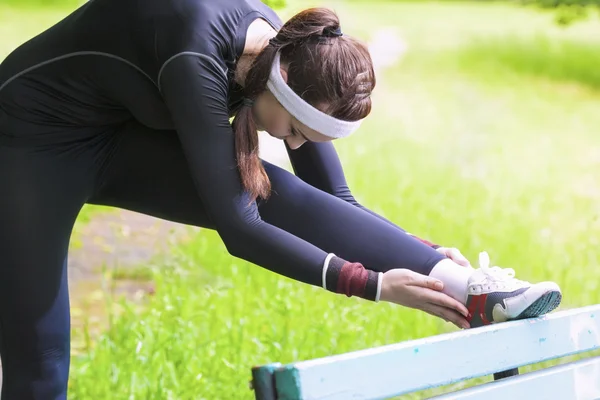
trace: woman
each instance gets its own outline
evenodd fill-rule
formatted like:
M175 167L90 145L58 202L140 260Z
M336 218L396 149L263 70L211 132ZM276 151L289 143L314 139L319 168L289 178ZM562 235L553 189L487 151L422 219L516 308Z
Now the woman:
M69 309L66 263L70 232L79 211L85 203L119 207L178 222L217 230L231 254L285 276L337 293L377 301L386 301L420 309L464 327L542 315L556 308L562 293L555 283L531 284L514 279L512 271L486 267L474 270L457 250L432 245L415 237L356 202L348 188L332 140L350 135L370 112L375 78L369 53L362 43L342 34L337 16L327 9L312 9L299 13L283 25L274 12L258 0L174 0L170 1L91 0L58 24L17 48L0 66L0 288L1 354L4 373L2 399L66 399L69 364ZM296 176L259 159L257 130L264 130L285 142Z

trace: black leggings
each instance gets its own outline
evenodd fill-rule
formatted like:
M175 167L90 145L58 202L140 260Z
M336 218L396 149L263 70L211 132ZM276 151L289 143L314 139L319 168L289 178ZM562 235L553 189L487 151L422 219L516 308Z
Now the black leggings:
M177 134L169 131L153 131L133 122L121 127L92 135L82 134L78 140L59 144L20 146L0 144L0 350L3 368L2 400L65 399L69 369L70 325L66 262L71 231L81 207L86 203L119 207L182 223L214 229L213 225L206 215L196 191ZM383 266L424 265L420 273L429 274L435 250L425 247L409 252L397 245L403 231L347 202L312 187L285 170L264 162L274 190L273 196L258 208L263 219L345 259L381 270L388 268Z

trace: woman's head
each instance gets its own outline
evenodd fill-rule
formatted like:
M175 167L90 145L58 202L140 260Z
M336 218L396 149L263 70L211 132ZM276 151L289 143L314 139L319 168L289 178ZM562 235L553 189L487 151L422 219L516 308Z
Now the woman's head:
M286 22L276 35L255 59L246 76L244 87L246 97L255 101L252 107L242 107L234 121L239 168L244 186L255 197L267 198L271 187L258 157L258 142L257 129L265 130L274 137L284 139L291 149L299 148L306 140L319 142L333 140L337 135L317 128L324 126L339 126L347 131L349 122L362 120L371 112L371 94L376 82L371 57L365 45L359 41L341 33L339 19L330 9L312 8L299 13ZM269 79L275 60L280 62L280 77L299 99L296 100L309 108L316 108L326 115L313 118L295 107L295 102L287 102L288 108L281 104L288 96L281 94ZM326 122L314 121L329 118Z

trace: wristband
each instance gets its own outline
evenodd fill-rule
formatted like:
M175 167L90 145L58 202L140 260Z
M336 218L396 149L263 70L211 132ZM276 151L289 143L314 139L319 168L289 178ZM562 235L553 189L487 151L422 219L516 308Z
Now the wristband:
M334 255L328 255L323 268L323 288L332 292L340 294L344 294L349 297L354 296L378 302L381 290L382 273L366 269L361 263L352 263Z

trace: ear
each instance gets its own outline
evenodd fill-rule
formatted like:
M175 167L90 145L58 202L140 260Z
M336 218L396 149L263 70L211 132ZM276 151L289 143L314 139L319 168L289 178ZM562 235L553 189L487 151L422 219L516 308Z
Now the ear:
M288 79L287 69L282 66L280 67L280 71L284 81L287 83Z

